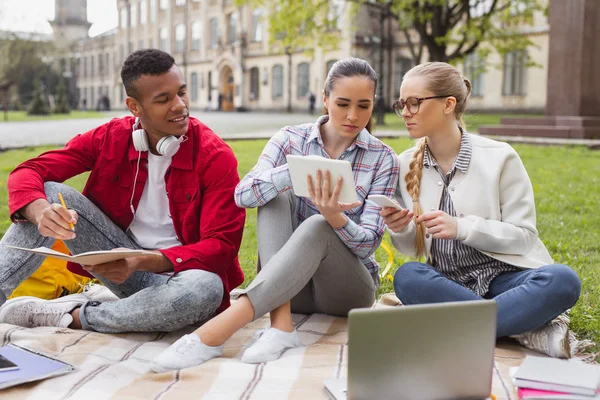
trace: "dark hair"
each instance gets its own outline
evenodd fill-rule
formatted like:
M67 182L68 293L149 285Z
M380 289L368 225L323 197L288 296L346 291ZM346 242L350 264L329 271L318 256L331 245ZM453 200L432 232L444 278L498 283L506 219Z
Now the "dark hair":
M363 76L369 78L374 84L374 94L377 87L377 74L367 61L359 58L350 57L335 62L329 71L324 86L324 93L328 98L337 80L344 77ZM366 125L366 128L370 133L372 129L372 117ZM328 110L324 107L323 114L328 114Z
M143 75L160 75L170 70L175 63L174 58L169 54L163 51L156 49L143 49L134 52L128 56L123 65L121 72L121 78L128 96L133 97L139 100L139 94L136 89L134 83L137 80Z

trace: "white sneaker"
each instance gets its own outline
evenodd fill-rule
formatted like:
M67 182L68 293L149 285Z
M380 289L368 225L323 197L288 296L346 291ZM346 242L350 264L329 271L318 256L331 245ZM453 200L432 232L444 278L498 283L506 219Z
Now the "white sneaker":
M8 300L0 308L0 323L6 323L30 328L40 326L52 326L66 328L72 323L73 319L70 312L76 308L81 306L90 300L84 295L79 293L52 300L46 300L30 296L23 296Z
M151 364L151 370L158 373L181 369L199 365L213 358L220 357L222 353L223 346L208 346L202 343L198 335L191 333L180 338L164 351L154 358Z
M278 359L285 350L303 346L303 345L296 331L290 332L284 332L275 328L269 328L261 332L259 337L244 353L241 359L243 362L250 363L261 363L271 361Z
M557 358L562 358L567 359L571 357L571 352L569 328L569 319L566 315L562 314L549 323L533 331L523 333L515 336L519 343L529 349Z
M112 292L105 286L95 283L88 282L85 286L83 290L83 294L91 301L105 302L119 300L119 297Z

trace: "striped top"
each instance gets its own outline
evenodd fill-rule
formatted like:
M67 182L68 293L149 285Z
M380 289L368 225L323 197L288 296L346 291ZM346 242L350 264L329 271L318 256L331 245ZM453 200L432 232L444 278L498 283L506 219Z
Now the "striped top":
M488 292L491 281L501 273L511 271L517 271L518 268L492 258L465 244L458 240L446 239L432 239L430 259L428 261L432 266L452 280L468 288L481 297ZM439 209L456 218L456 213L448 188L457 170L466 173L470 163L472 152L472 144L468 134L463 131L459 153L445 176L427 146L425 146L423 164L425 168L433 167L438 172L443 183L443 189Z
M337 159L351 162L356 191L361 205L344 213L347 218L346 225L334 230L343 243L358 257L372 275L375 283L379 283L378 274L379 266L375 260L374 253L381 242L385 226L383 219L379 214L380 208L364 201L370 195L377 194L392 198L398 182L399 171L398 158L392 149L363 129L352 143ZM314 123L286 127L282 129L270 139L252 170L240 181L235 190L235 199L238 206L246 208L260 207L285 191L293 189L291 178L287 164L286 155L314 155L330 158L325 150L320 131L320 126L328 121L329 116L323 115ZM298 222L302 223L306 218L320 213L308 197L297 197L296 209Z

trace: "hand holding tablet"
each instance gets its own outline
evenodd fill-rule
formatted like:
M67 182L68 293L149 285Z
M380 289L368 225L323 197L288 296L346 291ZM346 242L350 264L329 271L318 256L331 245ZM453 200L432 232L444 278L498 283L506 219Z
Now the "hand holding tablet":
M357 202L358 198L355 187L353 174L350 162L342 160L335 160L317 156L305 156L287 155L287 160L293 187L295 195L303 197L310 197L310 193L307 178L310 174L314 183L316 183L317 171L321 171L325 177L325 171L329 171L330 177L329 194L331 195L339 178L343 179L341 189L338 200L341 203L353 203Z

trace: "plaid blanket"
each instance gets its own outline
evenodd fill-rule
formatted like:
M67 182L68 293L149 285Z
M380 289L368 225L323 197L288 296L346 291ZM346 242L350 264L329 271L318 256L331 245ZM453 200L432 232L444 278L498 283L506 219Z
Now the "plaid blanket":
M48 327L28 329L0 323L2 345L13 343L59 358L76 366L76 370L66 375L1 391L0 396L4 400L20 399L197 399L328 399L322 380L346 376L347 356L346 338L347 319L316 314L311 316L293 315L296 326L305 347L289 350L278 361L255 365L241 362L240 357L256 331L270 325L266 316L248 325L226 342L223 358L214 359L200 366L170 373L156 374L149 371L150 360L181 336L191 330L168 333L102 334L94 332ZM492 391L498 399L518 399L508 376L509 368L520 364L527 351L513 342L502 342L496 349ZM386 297L375 306L381 306L391 299Z

